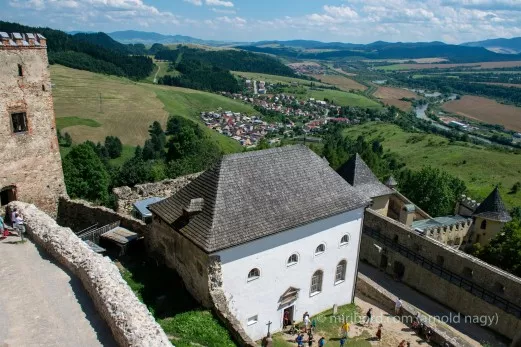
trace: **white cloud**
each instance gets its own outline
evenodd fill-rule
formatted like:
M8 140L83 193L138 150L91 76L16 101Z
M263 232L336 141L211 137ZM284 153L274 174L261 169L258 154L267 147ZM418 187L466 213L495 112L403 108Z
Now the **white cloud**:
M326 5L323 7L325 12L331 16L338 18L353 19L358 17L358 13L349 7L345 6L330 6Z
M235 17L221 16L223 17L218 17L217 20L223 23L231 24L232 25L241 27L244 26L247 22L248 21L240 17Z
M182 1L187 2L197 6L202 6L203 3L202 0L184 0Z
M211 10L216 13L225 14L235 14L236 12L235 10L231 9L226 9L212 8Z
M230 7L234 7L234 6L233 2L229 1L215 0L206 0L206 5L211 6L217 6Z

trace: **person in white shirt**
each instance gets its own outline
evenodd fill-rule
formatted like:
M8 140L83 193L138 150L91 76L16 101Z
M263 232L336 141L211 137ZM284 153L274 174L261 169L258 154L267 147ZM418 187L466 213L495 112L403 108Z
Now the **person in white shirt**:
M14 208L13 209L11 213L11 223L14 227L15 223L15 221L17 213L17 209L16 207Z
M400 298L399 297L395 303L395 314L397 315L401 315L402 306L402 302Z
M15 213L15 219L14 217L13 227L18 230L21 234L25 233L25 227L23 218L17 213Z

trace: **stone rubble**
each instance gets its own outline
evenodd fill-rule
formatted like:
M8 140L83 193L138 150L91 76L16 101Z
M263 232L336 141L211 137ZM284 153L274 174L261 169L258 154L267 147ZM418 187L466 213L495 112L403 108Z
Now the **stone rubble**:
M118 204L117 212L130 215L133 203L140 200L150 197L168 197L174 194L200 175L202 173L197 173L179 177L175 179L169 179L157 182L141 184L131 187L126 186L114 188L113 191L117 198L117 206Z
M164 332L143 303L141 303L124 280L115 264L108 258L94 252L68 228L60 227L53 219L33 205L19 202L13 202L8 205L10 209L16 207L25 220L27 231L35 242L45 249L63 265L78 276L92 299L99 313L107 323L119 345L133 347L151 347L172 346Z

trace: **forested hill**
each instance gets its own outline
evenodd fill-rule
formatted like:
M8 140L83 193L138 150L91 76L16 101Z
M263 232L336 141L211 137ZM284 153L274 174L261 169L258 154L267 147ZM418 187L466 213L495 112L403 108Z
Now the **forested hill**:
M124 45L112 39L104 33L70 35L62 31L48 28L26 26L14 23L0 21L0 31L11 32L36 32L40 33L47 38L49 61L52 65L54 63L77 69L113 75L124 76L134 79L141 79L149 76L153 70L154 66L151 58L139 55L144 53L144 46L140 45Z
M174 50L163 50L156 53L156 59L167 60L174 62L179 62L178 59L198 61L206 64L210 64L220 69L264 73L276 75L295 77L295 75L292 69L285 65L277 59L263 54L259 54L238 50L221 50L211 51L192 48L181 46Z

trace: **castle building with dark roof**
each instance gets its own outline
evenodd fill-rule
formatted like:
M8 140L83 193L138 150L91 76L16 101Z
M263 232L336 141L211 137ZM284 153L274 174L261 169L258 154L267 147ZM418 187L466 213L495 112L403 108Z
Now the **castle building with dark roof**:
M147 242L149 249L178 271L193 296L207 306L215 304L215 293L222 289L230 310L250 337L256 340L266 335L268 321L272 332L281 330L284 313L298 322L306 310L312 316L335 305L341 305L353 302L359 249L364 210L370 203L369 197L350 185L323 160L305 146L298 145L244 153L227 155L174 195L148 207L154 216Z

